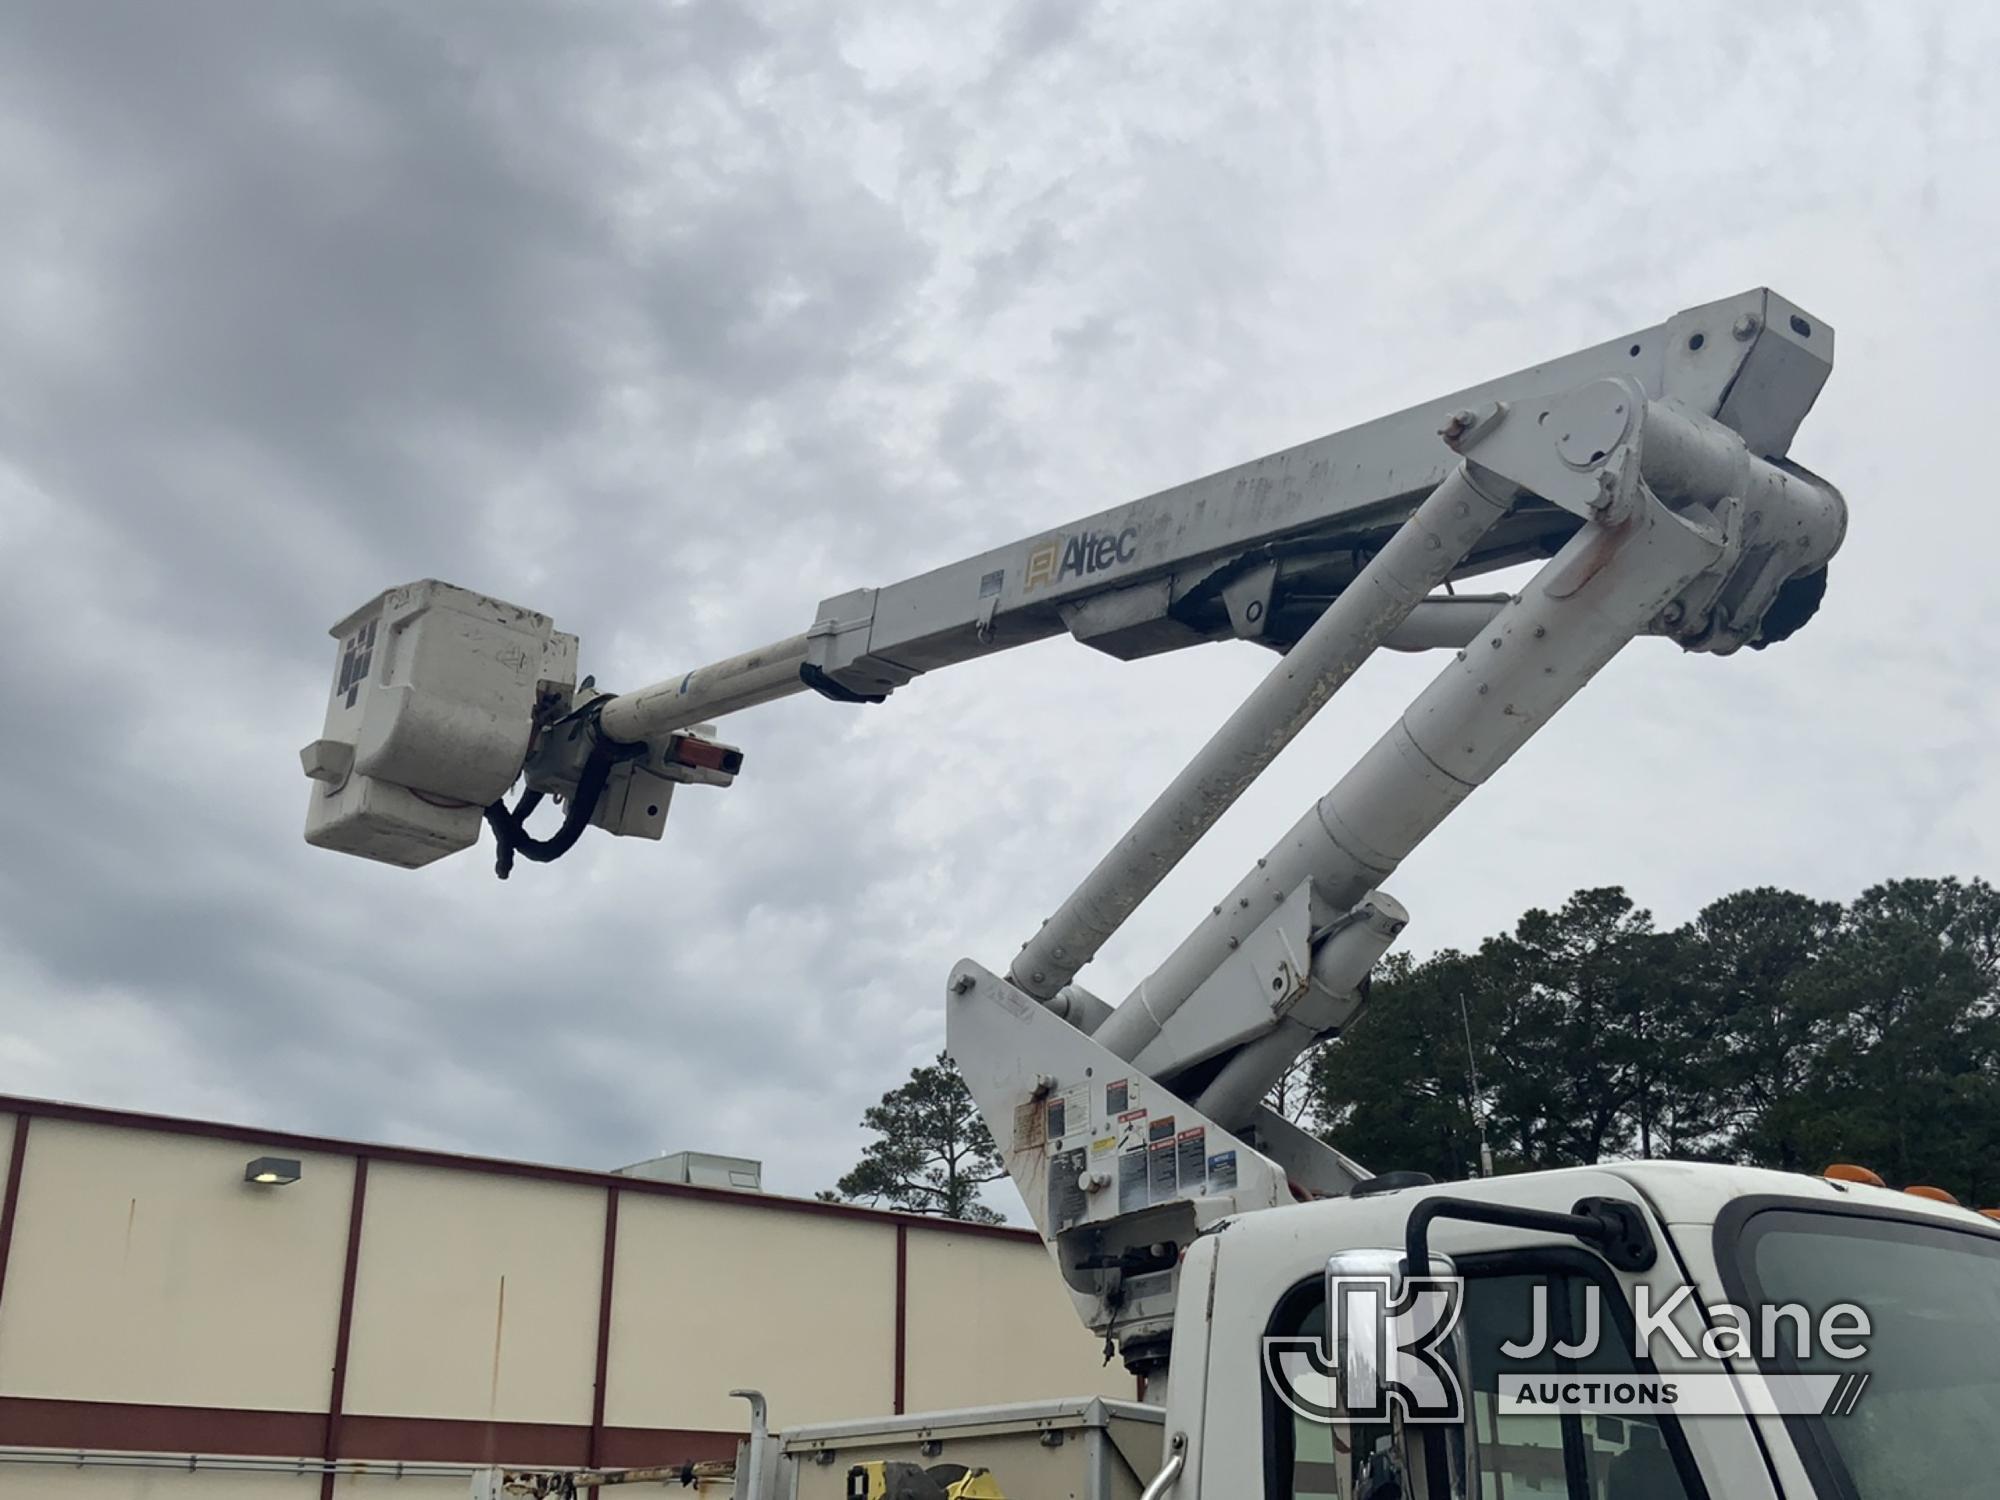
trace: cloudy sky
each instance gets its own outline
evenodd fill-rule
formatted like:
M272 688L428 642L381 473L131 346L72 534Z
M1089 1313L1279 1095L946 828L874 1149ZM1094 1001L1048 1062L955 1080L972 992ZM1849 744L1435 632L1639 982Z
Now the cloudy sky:
M1994 398L1981 392L2000 338L2000 146L1989 91L2000 62L2000 9L1969 5L743 4L12 3L0 18L0 676L15 728L0 739L0 1090L603 1167L682 1146L761 1155L776 1188L814 1191L854 1160L861 1108L942 1044L941 980L961 954L999 966L1271 661L1234 644L1124 666L1061 639L923 680L866 711L800 697L727 722L752 759L735 789L683 794L663 844L593 838L567 862L494 883L485 850L412 874L307 849L297 747L317 736L334 654L326 627L388 584L437 575L552 613L606 684L631 686L804 628L822 596L893 579L1766 282L1839 330L1836 372L1793 452L1847 490L1854 522L1821 618L1783 648L1722 660L1639 642L1398 874L1416 951L1469 942L1584 884L1622 882L1666 921L1753 882L1842 898L1893 874L2000 875ZM1119 996L1359 752L1438 663L1374 662L1083 977Z

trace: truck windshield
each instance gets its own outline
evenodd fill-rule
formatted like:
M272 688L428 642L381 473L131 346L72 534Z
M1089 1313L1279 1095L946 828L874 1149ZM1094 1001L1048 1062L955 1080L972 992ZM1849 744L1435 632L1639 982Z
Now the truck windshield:
M1828 1307L1849 1303L1865 1310L1870 1326L1860 1358L1838 1359L1817 1346L1801 1358L1793 1341L1773 1363L1808 1373L1867 1374L1861 1397L1848 1415L1800 1418L1794 1424L1825 1495L1867 1500L1991 1493L1993 1456L2000 1451L2000 1235L1903 1218L1776 1209L1756 1213L1744 1224L1737 1251L1748 1306L1802 1304L1818 1318Z

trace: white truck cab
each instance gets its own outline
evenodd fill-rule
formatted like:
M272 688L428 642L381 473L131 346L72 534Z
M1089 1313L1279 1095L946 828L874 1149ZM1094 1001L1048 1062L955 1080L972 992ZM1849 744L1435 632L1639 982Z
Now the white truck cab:
M1646 1270L1623 1269L1564 1235L1438 1217L1430 1241L1463 1280L1469 1462L1478 1480L1446 1491L1503 1500L1759 1500L1763 1497L1881 1500L1994 1493L1991 1459L2000 1448L2000 1223L1967 1209L1862 1184L1727 1166L1644 1161L1339 1198L1221 1221L1190 1247L1183 1268L1165 1429L1184 1443L1185 1467L1168 1493L1180 1500L1354 1500L1371 1495L1367 1465L1383 1428L1327 1422L1293 1409L1274 1380L1265 1341L1324 1332L1329 1259L1376 1246L1400 1257L1411 1210L1434 1197L1561 1213L1585 1198L1632 1202L1660 1252ZM1502 1380L1528 1378L1559 1397L1602 1391L1601 1410L1525 1410L1501 1399ZM1736 1318L1723 1307L1742 1308L1750 1354L1708 1353L1702 1335ZM1824 1409L1792 1410L1768 1377L1821 1376L1790 1388L1790 1404L1826 1388ZM1819 1341L1827 1311L1848 1304L1865 1313L1865 1332L1838 1318L1830 1348ZM1593 1291L1601 1309L1596 1339L1587 1340L1581 1312ZM1538 1287L1548 1347L1515 1356L1501 1346L1536 1347ZM1638 1337L1641 1313L1673 1326ZM1759 1349L1768 1312L1774 1315L1775 1341ZM1718 1333L1707 1348L1736 1348L1734 1339Z

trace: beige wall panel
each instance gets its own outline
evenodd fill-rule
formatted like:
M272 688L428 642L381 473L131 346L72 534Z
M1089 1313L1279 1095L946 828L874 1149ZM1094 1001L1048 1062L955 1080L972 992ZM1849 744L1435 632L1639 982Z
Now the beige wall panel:
M590 1420L603 1245L604 1191L528 1179L377 1162L370 1166L344 1409L355 1413L530 1422L586 1423Z
M747 1405L726 1395L734 1387L761 1388L770 1400L772 1425L783 1426L887 1413L893 1404L895 1228L807 1212L789 1213L695 1200L628 1193L621 1200L609 1365L607 1421L611 1425L742 1431L748 1425Z
M470 1479L466 1477L445 1478L423 1475L400 1478L390 1475L343 1475L337 1479L334 1493L338 1500L468 1500L470 1493ZM294 1494L287 1500L308 1500Z
M1118 1359L1102 1365L1102 1343L1081 1325L1048 1253L1040 1244L913 1228L908 1245L908 1298L907 1403L910 1411L1097 1394L1132 1400L1137 1385Z
M299 1183L259 1188L242 1182L244 1163L265 1151L239 1143L37 1118L31 1123L0 1326L0 1394L74 1399L300 1410L324 1409L327 1400L352 1183L350 1158L305 1154Z

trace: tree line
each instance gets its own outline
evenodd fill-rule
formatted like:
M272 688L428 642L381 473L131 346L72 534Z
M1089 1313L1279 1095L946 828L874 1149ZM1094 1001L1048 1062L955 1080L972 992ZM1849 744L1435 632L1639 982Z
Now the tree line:
M1311 1126L1372 1169L1416 1168L1448 1181L1477 1173L1483 1128L1499 1172L1659 1156L1817 1172L1838 1159L1871 1167L1892 1184L1942 1186L1974 1206L2000 1204L2000 895L1984 880L1891 880L1842 905L1764 886L1721 897L1683 926L1664 930L1618 886L1578 891L1556 911L1533 910L1473 951L1390 957L1376 972L1368 1005L1344 1036L1314 1056L1303 1091Z
M1890 880L1843 905L1765 886L1721 897L1684 925L1664 930L1618 886L1580 890L1554 911L1535 909L1473 951L1389 956L1373 975L1369 1002L1344 1035L1308 1056L1271 1102L1373 1170L1419 1169L1444 1182L1479 1174L1485 1144L1499 1173L1630 1158L1673 1157L1817 1172L1836 1160L1867 1165L1898 1187L1927 1182L1975 1206L2000 1205L2000 893L1982 879ZM998 1153L952 1064L941 1055L869 1109L863 1123L875 1134L862 1159L826 1196L966 1218L996 1218L980 1191L1003 1174Z

